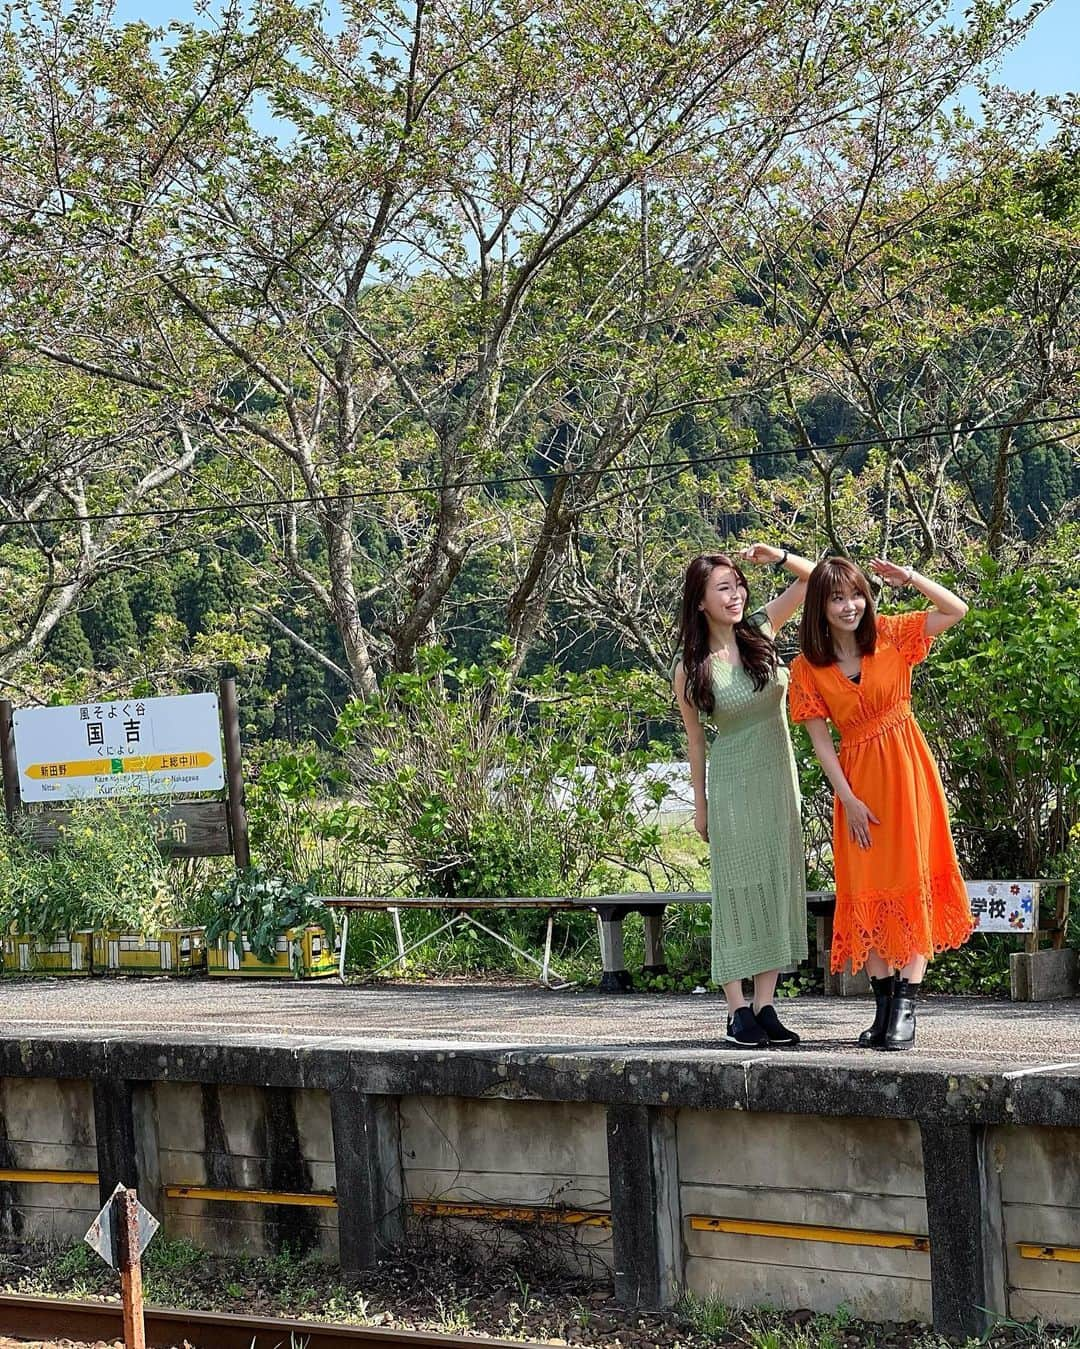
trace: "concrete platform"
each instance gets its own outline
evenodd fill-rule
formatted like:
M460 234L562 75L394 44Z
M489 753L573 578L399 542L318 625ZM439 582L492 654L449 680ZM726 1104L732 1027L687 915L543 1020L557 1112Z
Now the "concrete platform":
M442 1214L473 1234L530 1221L563 1233L567 1258L607 1272L624 1301L656 1306L685 1288L735 1301L832 1311L842 1304L873 1320L927 1319L947 1333L980 1334L992 1313L1080 1325L1080 1002L1029 1004L927 996L921 1007L917 1048L901 1055L859 1050L853 1040L869 1018L870 1000L804 997L782 1004L783 1018L806 1038L796 1050L748 1051L725 1044L720 996L609 995L508 986L217 982L146 979L0 980L0 1231L80 1236L101 1197L131 1180L170 1233L222 1250L319 1249L355 1271L373 1262L409 1225Z
M620 1049L661 1057L744 1056L748 1053L724 1042L725 1005L719 995L602 995L588 991L551 992L540 988L427 983L342 986L335 981L299 983L185 981L151 978L97 980L24 980L0 982L0 1036L159 1039L282 1046L317 1041L356 1048L446 1050L461 1047L582 1053ZM997 1000L926 995L920 1002L917 1046L910 1053L886 1055L857 1049L853 1042L870 1017L870 1001L805 996L778 1004L784 1020L805 1037L798 1049L767 1052L807 1067L827 1064L924 1071L930 1068L1000 1073L1080 1069L1080 1000L1032 1005Z

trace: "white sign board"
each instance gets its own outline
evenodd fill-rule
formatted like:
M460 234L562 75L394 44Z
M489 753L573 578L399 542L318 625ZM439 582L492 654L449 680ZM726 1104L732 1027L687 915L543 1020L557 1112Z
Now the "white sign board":
M119 1183L94 1220L84 1237L84 1241L111 1267L117 1268L117 1246L116 1219L123 1221L123 1210L118 1214L118 1197L125 1195L125 1187ZM130 1253L133 1260L138 1261L161 1224L135 1197L137 1228L136 1249Z
M966 883L976 932L1033 932L1036 926L1038 901L1036 885L1030 881L1011 882L1007 881Z
M149 794L183 795L219 789L225 786L217 694L203 694L125 700L69 706L20 709L14 712L14 737L21 795L25 803Z

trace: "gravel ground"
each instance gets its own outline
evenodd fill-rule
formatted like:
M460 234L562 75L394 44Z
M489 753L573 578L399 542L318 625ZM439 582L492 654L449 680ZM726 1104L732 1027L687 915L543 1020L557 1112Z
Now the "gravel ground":
M610 1288L562 1269L542 1242L511 1252L492 1250L485 1259L449 1237L429 1234L354 1282L343 1283L338 1269L318 1262L281 1258L243 1259L208 1256L176 1242L162 1245L144 1269L148 1300L182 1307L340 1321L347 1323L436 1331L518 1339L531 1344L570 1345L585 1349L850 1349L958 1349L961 1341L951 1341L916 1323L863 1324L841 1313L824 1317L805 1310L784 1314L757 1309L736 1314L714 1302L690 1301L666 1312L638 1313L615 1305ZM115 1275L81 1247L63 1252L0 1242L0 1289L60 1296L115 1296ZM1080 1334L1038 1326L1008 1324L978 1343L980 1349L1078 1349ZM28 1342L0 1338L0 1349Z
M336 980L304 983L184 981L160 978L4 980L0 985L0 1033L21 1038L43 1036L113 1037L279 1043L348 1041L352 1047L473 1048L579 1050L620 1048L673 1054L746 1053L723 1043L724 1005L719 995L621 994L468 984L339 984ZM893 1066L925 1069L936 1061L984 1070L1066 1066L1080 1069L1080 1002L1018 1004L997 1000L927 994L921 1001L916 1049ZM869 1051L857 1051L852 1042L868 1020L869 999L804 995L780 1005L785 1020L804 1037L802 1045L791 1053L809 1061L867 1063Z
M745 1349L947 1349L955 1344L917 1323L869 1325L842 1315L816 1316L808 1310L784 1314L760 1310L734 1314L716 1303L686 1302L669 1311L640 1313L616 1305L610 1286L565 1270L546 1241L525 1236L520 1248L495 1247L484 1257L447 1234L429 1233L358 1279L344 1283L337 1267L309 1260L224 1258L202 1254L182 1243L163 1243L144 1266L147 1301L211 1310L339 1321L344 1323L425 1330L519 1339L526 1343L570 1345L586 1349L704 1349L716 1345ZM61 1251L0 1241L0 1289L75 1297L115 1297L117 1277L83 1247ZM1069 1341L1033 1327L1010 1327L993 1336L993 1349L1024 1345L1042 1349L1065 1349ZM22 1342L0 1338L0 1349Z

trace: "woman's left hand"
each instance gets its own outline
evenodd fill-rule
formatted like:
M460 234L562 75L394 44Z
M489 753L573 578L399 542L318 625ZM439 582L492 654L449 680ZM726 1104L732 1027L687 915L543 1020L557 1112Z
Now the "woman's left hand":
M913 568L899 566L884 559L872 558L870 565L872 571L879 576L890 586L899 587L910 583Z
M784 550L765 544L753 544L740 550L739 557L743 560L755 565L770 565L779 562L784 554Z

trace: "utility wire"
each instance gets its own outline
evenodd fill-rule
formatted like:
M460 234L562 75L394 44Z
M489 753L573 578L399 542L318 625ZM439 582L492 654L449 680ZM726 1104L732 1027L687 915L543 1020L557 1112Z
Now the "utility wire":
M1080 421L1078 413L974 424L961 422L893 435L866 437L827 444L770 450L759 449L701 455L681 459L647 460L637 464L561 468L554 466L550 472L535 472L405 486L378 488L313 497L308 495L261 499L231 500L197 505L152 507L147 509L84 513L76 515L0 518L0 528L22 527L145 518L196 516L241 510L265 510L279 507L339 503L470 488L492 488L588 475L603 476L614 474L624 477L654 469L675 469L754 459L808 454L812 449L827 454L850 449L908 443L939 435L1037 426Z

